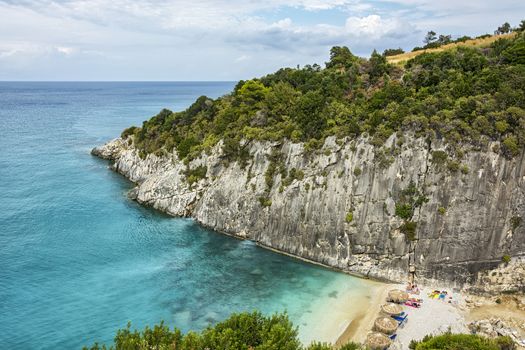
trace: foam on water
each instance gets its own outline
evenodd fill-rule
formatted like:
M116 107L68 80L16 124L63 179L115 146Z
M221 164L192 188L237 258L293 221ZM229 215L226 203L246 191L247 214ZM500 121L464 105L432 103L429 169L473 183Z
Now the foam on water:
M176 219L140 206L126 198L125 194L131 185L123 178L107 169L107 163L89 155L90 148L116 136L126 127L139 124L165 107L180 111L200 95L218 96L231 90L234 83L0 83L0 194L0 342L5 349L32 349L79 348L95 341L110 342L116 330L125 326L129 319L137 328L163 320L184 330L197 330L226 317L232 312L258 309L265 313L287 310L291 318L300 328L302 339L307 340L315 333L315 321L334 297L348 292L364 294L367 287L364 281L292 259L257 247L253 244L209 231L186 219Z

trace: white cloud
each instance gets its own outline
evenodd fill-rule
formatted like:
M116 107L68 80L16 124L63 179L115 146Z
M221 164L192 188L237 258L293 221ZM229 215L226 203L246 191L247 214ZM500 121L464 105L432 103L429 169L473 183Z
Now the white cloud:
M281 66L320 62L327 60L329 46L347 44L355 54L367 55L375 48L399 47L410 48L421 43L422 33L432 29L440 33L469 35L489 31L506 20L515 24L525 11L524 0L476 1L443 0L438 2L427 0L269 0L263 1L245 0L0 0L0 79L16 79L23 74L37 80L45 74L62 79L234 79L263 74ZM314 20L318 12L319 20Z
M55 47L56 51L66 56L69 56L75 53L77 50L71 47L57 46L59 47Z
M370 15L365 17L349 17L346 21L345 27L346 31L356 37L365 37L368 39L379 39L387 35L391 35L407 33L414 29L413 26L408 25L395 18L387 19L383 19L378 15Z
M235 62L241 62L246 61L250 59L250 56L246 55L242 55L238 57L235 60Z

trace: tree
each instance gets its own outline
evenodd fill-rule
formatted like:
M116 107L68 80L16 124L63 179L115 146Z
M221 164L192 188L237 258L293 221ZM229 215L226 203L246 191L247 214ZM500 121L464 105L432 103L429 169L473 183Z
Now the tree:
M399 48L395 49L385 49L383 53L383 56L392 56L402 54L405 52L402 48Z
M515 29L520 32L525 31L525 20L523 20L519 23L521 24Z
M326 68L347 68L351 67L353 63L357 60L357 57L352 54L348 47L344 46L342 47L336 46L331 48L330 53L330 61L326 63Z
M432 31L428 31L423 41L427 45L432 43L437 39L436 36L436 32Z
M444 45L448 44L452 42L451 37L451 35L439 35L439 39L438 37L437 41L440 45Z
M370 64L370 68L368 72L370 76L371 81L373 82L379 78L384 74L389 72L391 67L388 63L385 56L380 55L375 49L371 55L369 62Z
M511 30L511 25L507 22L504 23L504 24L499 27L498 28L494 33L496 35L509 33Z
M292 323L286 314L277 314L270 316L264 316L258 311L250 313L243 313L233 314L227 319L207 328L201 332L190 332L184 334L176 328L171 330L162 322L152 328L147 327L142 331L135 330L131 331L129 322L126 328L118 331L114 339L114 344L109 348L116 350L147 350L151 349L164 350L170 349L183 350L211 349L218 350L323 350L333 350L332 346L327 344L315 342L307 348L303 347L299 341L297 328ZM358 350L363 349L361 345L352 342L342 346L341 350ZM106 350L107 346L96 343L90 347L84 347L83 350Z

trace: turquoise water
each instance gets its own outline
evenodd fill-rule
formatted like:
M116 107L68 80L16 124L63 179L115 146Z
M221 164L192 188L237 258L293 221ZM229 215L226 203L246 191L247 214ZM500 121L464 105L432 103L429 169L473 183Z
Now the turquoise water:
M90 149L120 134L121 130L155 114L163 107L179 110L187 106L199 95L218 96L232 90L233 83L3 83L0 87L0 343L4 349L76 349L95 341L110 342L116 329L124 327L129 320L137 328L164 320L171 326L176 325L185 331L201 329L235 311L259 309L266 313L286 310L304 333L311 325L312 302L335 297L341 288L364 288L362 281L258 248L250 242L241 241L201 228L191 220L172 218L140 206L125 197L131 185L122 177L108 170L108 163L89 155Z

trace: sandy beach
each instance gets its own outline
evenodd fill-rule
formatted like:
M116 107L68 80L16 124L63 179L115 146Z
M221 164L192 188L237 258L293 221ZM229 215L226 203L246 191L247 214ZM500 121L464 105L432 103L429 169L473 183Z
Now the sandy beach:
M517 308L516 303L512 297L503 297L503 301L498 304L491 299L485 299L474 296L468 296L443 287L421 287L420 294L411 296L422 299L422 305L419 309L403 305L404 310L408 315L408 320L396 332L397 336L390 349L409 350L409 345L412 340L420 340L427 334L441 334L448 331L455 333L471 333L467 327L468 322L495 317L503 320L516 329L524 336L525 322L525 311ZM378 283L371 292L367 309L363 311L354 318L340 335L335 343L338 347L350 341L364 343L368 333L372 330L375 319L381 315L380 306L386 302L388 291L395 289L404 289L404 285ZM446 290L448 294L445 300L430 298L428 294L434 290ZM472 299L477 300L473 305Z
M443 288L435 288L442 290L447 290L449 294L445 301L429 298L428 295L434 288L422 288L420 294L413 296L423 300L421 308L414 308L407 306L403 306L404 310L408 315L408 322L398 329L396 339L390 349L408 349L411 340L419 340L428 334L441 334L449 329L455 333L468 331L466 328L465 312L458 307L464 303L460 295L454 293L450 290ZM335 344L339 346L351 341L364 343L367 335L372 329L376 318L380 316L380 306L386 302L388 291L394 289L404 289L404 285L388 284L383 284L374 290L370 302L370 306L362 316L354 320L341 335Z

